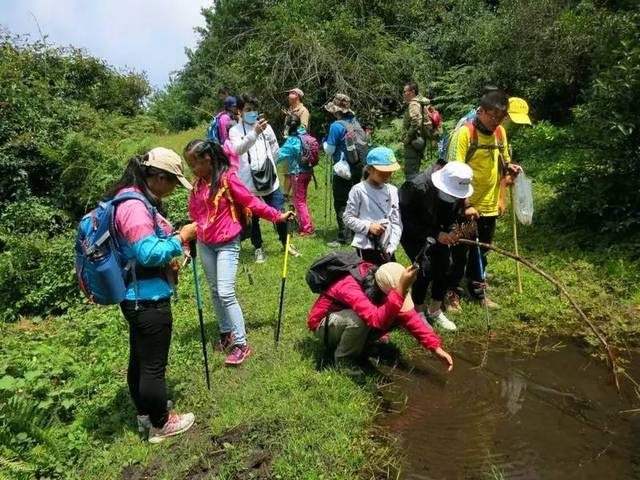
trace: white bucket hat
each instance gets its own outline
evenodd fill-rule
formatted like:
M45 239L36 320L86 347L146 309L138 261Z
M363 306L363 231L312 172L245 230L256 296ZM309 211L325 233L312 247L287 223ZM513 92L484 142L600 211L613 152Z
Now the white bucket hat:
M463 162L453 161L448 163L442 168L432 174L432 182L437 188L447 194L460 199L467 198L473 194L473 188L471 184L473 176L473 172L470 166Z

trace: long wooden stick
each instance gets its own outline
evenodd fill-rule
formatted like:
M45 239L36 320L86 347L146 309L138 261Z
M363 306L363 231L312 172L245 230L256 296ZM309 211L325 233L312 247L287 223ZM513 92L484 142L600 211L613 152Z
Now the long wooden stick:
M614 355L609 345L604 337L593 323L589 319L566 289L566 287L553 277L539 268L529 261L516 254L492 245L467 239L459 239L458 243L471 246L479 246L482 248L494 251L499 254L509 257L523 264L546 279L559 289L569 301L584 322L586 323L596 336L604 348L608 356L616 388L620 393L620 384L617 369L617 363Z
M513 185L509 187L510 191L512 222L514 249L515 254L519 256L518 240L517 235L517 222L515 209L514 196L515 194ZM521 272L520 263L516 260L516 271L518 291L521 295L523 292L523 288Z

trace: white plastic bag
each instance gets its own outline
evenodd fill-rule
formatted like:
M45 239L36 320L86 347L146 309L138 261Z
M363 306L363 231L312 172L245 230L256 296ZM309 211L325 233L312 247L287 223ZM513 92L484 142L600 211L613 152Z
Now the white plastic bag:
M513 207L520 223L524 225L531 225L534 211L532 188L532 181L525 176L524 172L521 172L516 178L513 186L514 190L513 195Z
M341 160L334 164L333 169L336 175L346 180L351 180L351 173L350 166L343 156Z

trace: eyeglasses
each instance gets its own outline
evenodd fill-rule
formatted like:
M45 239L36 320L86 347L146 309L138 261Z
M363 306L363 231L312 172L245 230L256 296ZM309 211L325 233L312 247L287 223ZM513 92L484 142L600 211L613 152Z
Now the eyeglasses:
M486 114L493 120L497 123L501 123L507 116L508 118L508 112L505 110L500 110L496 109L492 111L486 110Z

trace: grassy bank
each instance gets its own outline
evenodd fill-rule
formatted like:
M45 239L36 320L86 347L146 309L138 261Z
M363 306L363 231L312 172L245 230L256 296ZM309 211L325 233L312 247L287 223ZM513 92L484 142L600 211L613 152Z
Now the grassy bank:
M314 238L294 239L303 256L290 261L281 344L274 349L273 332L277 312L283 254L272 227L262 221L267 263L254 266L250 244L245 241L241 262L251 273L255 284L251 286L241 266L237 288L254 354L240 369L224 368L222 355L210 354L212 390L206 391L191 270L182 272L178 300L174 305L174 328L168 375L171 396L178 410L196 413L196 425L186 436L154 446L140 440L134 424L135 414L126 389L127 328L117 308L78 306L63 316L45 319L24 319L16 324L0 324L0 399L1 471L5 478L30 478L36 475L64 478L95 479L314 478L383 478L398 465L387 442L379 440L373 423L378 405L375 377L363 385L331 370L316 370L320 347L305 328L306 315L314 299L303 278L310 261L328 251L324 241L334 238L335 219L324 234L324 179L322 166L317 168L318 190L311 186L311 211L319 234ZM520 227L521 253L561 280L618 346L638 337L638 262L630 257L631 247L607 246L599 242L577 242L570 226L557 232L542 214L531 227ZM490 270L496 277L490 293L503 308L492 316L497 334L516 337L558 332L581 335L596 344L554 287L532 272L523 270L524 295L517 294L513 261L492 254ZM484 313L477 305L465 305L464 313L452 317L459 326L459 333L445 335L445 348L464 336L484 334ZM198 130L144 141L180 150L189 140L202 133ZM553 204L555 193L548 183L536 182L535 190L538 212ZM408 336L395 332L392 337L405 355L425 355ZM184 219L186 196L183 191L170 201L172 220ZM510 223L501 221L495 242L506 249L512 249ZM218 336L208 294L204 294L208 338ZM545 166L531 163L531 172L542 172Z

